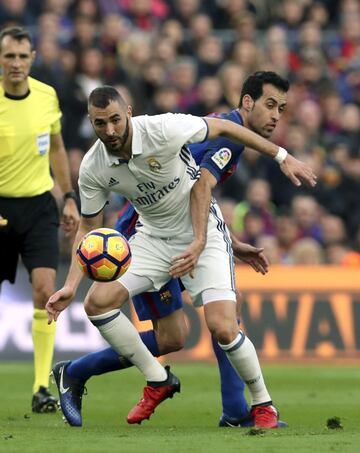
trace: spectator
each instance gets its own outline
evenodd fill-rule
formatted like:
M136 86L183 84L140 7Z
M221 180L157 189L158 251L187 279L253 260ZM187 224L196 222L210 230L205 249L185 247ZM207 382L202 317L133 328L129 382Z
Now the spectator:
M322 240L322 230L320 222L320 210L319 206L314 197L307 195L296 195L292 201L292 214L298 227L299 233L299 238L309 237L316 240L320 243Z
M319 265L324 263L323 252L320 244L315 240L309 237L306 237L296 242L292 248L291 253L290 252L292 263L295 265Z
M183 57L178 59L172 66L170 70L170 79L171 81L177 89L179 94L179 106L180 110L187 112L189 108L197 102L198 96L196 84L197 78L197 64L195 59L188 57Z
M260 51L255 42L251 41L247 41L239 40L235 44L232 50L231 55L232 61L241 67L245 74L248 75L258 70L259 68L259 61L261 60L261 56Z
M245 217L248 213L252 213L255 216L261 218L263 226L262 232L266 234L274 234L274 207L271 202L271 191L269 183L262 179L252 179L249 184L246 193L245 201L238 204L235 209L234 230L239 233L245 229Z
M96 23L90 18L86 16L76 16L74 20L74 31L73 36L68 43L68 47L76 54L77 58L81 58L82 52L86 49L92 47L97 48L99 44L97 34Z
M330 245L334 243L341 243L346 241L346 235L347 237L345 225L343 221L340 217L332 215L326 215L321 217L322 233L322 241L325 246Z
M328 245L325 250L326 250L327 262L330 264L343 266L360 267L360 253L351 249L345 242L335 242Z
M189 26L189 45L193 50L193 52L197 50L201 42L213 34L213 26L211 18L207 15L203 13L198 13L191 18Z
M170 111L175 113L179 111L178 105L179 101L179 94L175 86L170 84L166 84L161 86L160 86L155 90L152 104L149 108L149 112L156 114L160 114L165 113Z
M208 76L214 76L217 72L223 62L224 57L224 53L223 46L221 39L215 36L211 35L203 39L199 44L196 56L198 60L198 77L200 78Z
M228 61L223 64L219 70L218 75L221 82L224 96L226 102L230 109L237 108L239 100L239 94L245 78L245 75L243 70L240 66L232 62Z
M205 116L211 113L219 111L219 108L223 100L222 95L221 85L219 79L215 77L205 77L200 80L198 87L198 102L191 107L188 111L190 113L197 116Z
M19 24L25 26L30 26L34 24L35 20L31 13L31 10L27 8L27 0L1 0L0 7L0 26L4 26L14 24Z
M261 235L257 238L256 242L256 246L262 248L264 248L266 255L271 265L280 264L281 264L281 256L278 244L276 237L269 235Z
M280 261L283 264L292 264L292 258L291 253L292 249L298 238L298 228L296 223L289 213L280 213L277 217L275 223L275 236L277 239L279 251Z
M201 4L200 0L175 0L172 2L173 10L172 17L179 21L183 27L188 28L190 23L193 16L201 11Z

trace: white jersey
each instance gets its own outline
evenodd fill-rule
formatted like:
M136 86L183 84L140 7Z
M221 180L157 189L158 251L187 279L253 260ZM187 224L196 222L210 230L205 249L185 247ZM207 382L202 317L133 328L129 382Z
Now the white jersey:
M124 162L107 151L105 146L99 139L86 154L80 166L79 183L82 215L91 217L99 213L104 207L111 192L119 193L128 199L140 215L138 229L149 235L161 238L187 234L193 236L190 211L190 190L199 175L199 170L189 151L183 148L183 144L202 142L207 138L207 124L204 119L190 115L168 113L161 115L149 116L145 115L131 118L133 130L132 145L132 156L129 162Z

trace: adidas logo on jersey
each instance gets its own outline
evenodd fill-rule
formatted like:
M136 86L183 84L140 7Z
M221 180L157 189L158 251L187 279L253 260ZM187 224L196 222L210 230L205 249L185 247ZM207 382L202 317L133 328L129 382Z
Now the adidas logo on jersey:
M108 186L111 187L119 183L119 181L112 177L111 177L109 181Z

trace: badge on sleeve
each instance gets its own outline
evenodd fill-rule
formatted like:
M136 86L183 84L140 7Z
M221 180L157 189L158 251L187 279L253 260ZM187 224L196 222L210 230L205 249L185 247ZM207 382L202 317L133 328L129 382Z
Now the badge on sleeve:
M230 149L226 148L221 148L215 153L214 154L211 158L216 165L221 169L222 169L227 165L231 158L232 153L231 153Z

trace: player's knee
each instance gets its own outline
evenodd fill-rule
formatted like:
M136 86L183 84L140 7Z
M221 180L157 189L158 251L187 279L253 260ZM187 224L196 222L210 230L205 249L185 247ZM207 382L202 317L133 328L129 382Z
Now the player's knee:
M172 337L167 336L164 338L159 338L158 341L158 345L161 355L181 350L184 347L186 338L185 336L181 335L182 336Z
M36 308L43 309L44 309L47 302L50 297L54 292L54 287L46 282L40 282L37 284L33 285L32 289L33 291L34 304Z
M238 328L234 328L232 324L216 322L209 326L209 329L212 335L219 343L224 344L228 344L232 342L238 333Z
M104 300L100 305L97 298L94 294L88 293L84 301L84 307L86 314L90 316L98 314L98 312L100 308L104 308L103 304ZM105 306L106 308L106 303Z
M171 331L171 332L163 331L158 332L157 337L158 346L160 351L162 355L165 354L178 351L184 348L188 332L188 328L186 324L184 324L177 329Z
M85 313L86 312L88 316L92 316L105 313L111 310L116 308L120 308L126 300L126 295L118 292L114 293L111 291L104 291L104 289L98 286L93 285L88 292L84 302Z

